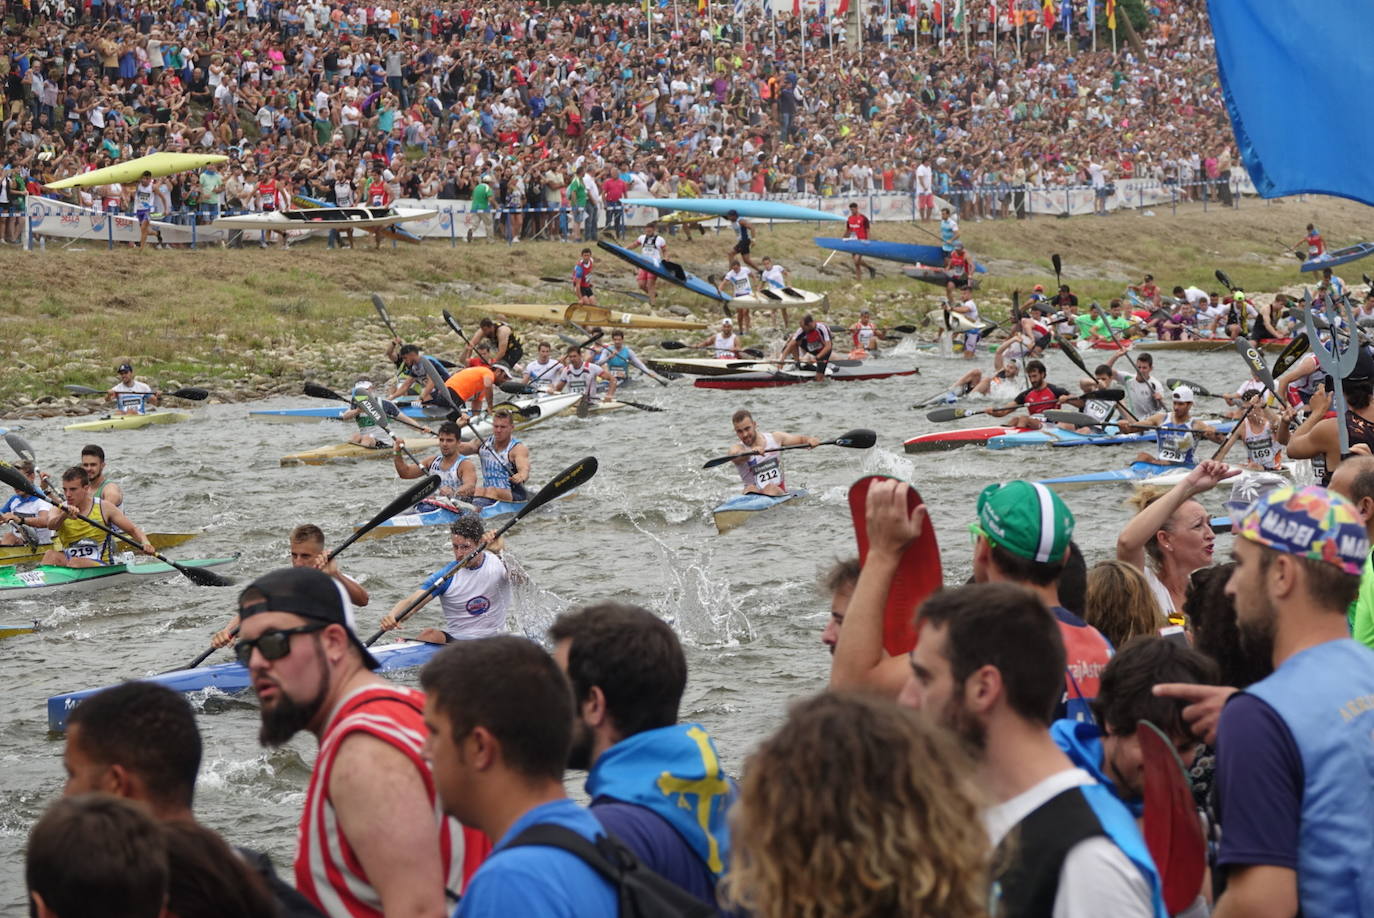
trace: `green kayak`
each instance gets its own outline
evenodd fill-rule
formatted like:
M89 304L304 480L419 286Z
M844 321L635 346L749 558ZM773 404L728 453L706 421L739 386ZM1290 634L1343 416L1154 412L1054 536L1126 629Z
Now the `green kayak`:
M0 599L12 599L60 590L64 592L94 591L135 576L179 576L171 565L156 561L142 561L137 563L108 565L100 567L76 568L42 565L26 570L18 570L13 567L0 568ZM207 568L231 564L238 560L239 554L224 558L179 560L179 564L188 567Z

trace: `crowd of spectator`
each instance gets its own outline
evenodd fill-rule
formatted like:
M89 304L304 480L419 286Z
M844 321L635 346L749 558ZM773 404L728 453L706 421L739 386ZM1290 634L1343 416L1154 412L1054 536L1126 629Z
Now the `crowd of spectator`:
M634 4L544 6L507 0L448 8L407 0L372 5L346 0L43 0L11 0L8 11L0 210L12 215L43 182L153 151L219 152L231 158L208 185L193 172L166 179L161 210L258 209L258 184L273 180L299 194L363 204L375 176L382 176L388 197L470 199L474 209L605 208L624 180L628 196L802 192L821 195L928 190L953 200L966 219L1007 215L1008 188L1106 184L1136 176L1180 184L1186 197L1227 174L1233 160L1204 3L1199 0L1156 0L1134 41L1095 41L1081 22L1046 36L1040 16L1024 16L1016 37L1004 19L996 47L987 17L957 33L948 18L953 4L869 5L858 19L789 14L684 2L650 9ZM128 187L68 191L77 204L127 208ZM567 222L536 219L532 234L567 233Z

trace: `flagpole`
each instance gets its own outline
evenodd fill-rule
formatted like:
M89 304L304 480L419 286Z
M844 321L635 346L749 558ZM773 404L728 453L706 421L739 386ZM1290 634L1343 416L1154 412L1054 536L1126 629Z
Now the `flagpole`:
M1015 5L1015 0L1009 0L1009 9L1012 14L1011 22L1014 33L1016 52L1018 60L1021 55L1020 14Z
M992 0L992 40L993 56L995 60L997 56L998 36L998 31L997 27L998 23L996 0Z

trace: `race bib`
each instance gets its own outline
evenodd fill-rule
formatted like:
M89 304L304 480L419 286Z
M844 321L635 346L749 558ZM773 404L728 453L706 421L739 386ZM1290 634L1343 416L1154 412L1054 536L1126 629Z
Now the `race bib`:
M68 559L97 559L100 551L100 546L92 540L81 540L65 548L64 553Z
M760 487L771 485L780 485L782 480L781 466L777 457L762 460L752 465L756 485Z
M1246 439L1246 447L1250 461L1262 465L1268 466L1274 458L1274 445L1272 437L1266 437L1252 441Z
M867 350L874 338L874 333L872 329L866 328L860 328L858 334L859 344Z
M1162 462L1173 463L1183 463L1188 461L1188 457L1195 445L1195 439L1190 433L1186 435L1161 439L1159 444L1158 457Z
M1111 416L1116 406L1113 402L1102 400L1090 400L1085 401L1085 414L1097 421L1104 422Z

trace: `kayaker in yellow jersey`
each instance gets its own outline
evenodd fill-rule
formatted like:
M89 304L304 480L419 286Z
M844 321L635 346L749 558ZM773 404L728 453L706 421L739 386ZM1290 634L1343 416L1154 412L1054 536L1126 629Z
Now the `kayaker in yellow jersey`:
M786 492L781 462L778 449L784 446L819 446L819 438L796 435L780 431L760 432L749 410L739 409L732 417L732 424L740 442L731 448L731 454L737 456L733 461L744 485L743 492L779 497Z
M77 518L77 514L120 530L140 546L144 554L152 554L155 550L143 530L129 520L122 510L109 501L95 498L88 473L77 465L62 474L63 504L33 518L29 525L54 530L53 548L44 553L41 564L78 568L95 567L112 563L114 552L120 550L114 543L115 538L96 526Z
M352 604L356 607L366 606L370 600L369 592L355 580L342 572L336 560L326 561L325 536L321 528L315 524L300 524L292 530L289 536L289 550L291 567L311 567L326 573L342 586ZM231 645L241 618L236 614L222 630L214 635L211 641L213 647L220 648Z

